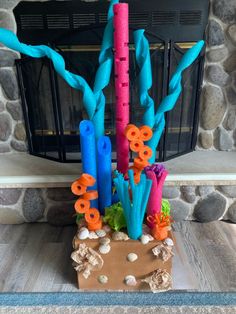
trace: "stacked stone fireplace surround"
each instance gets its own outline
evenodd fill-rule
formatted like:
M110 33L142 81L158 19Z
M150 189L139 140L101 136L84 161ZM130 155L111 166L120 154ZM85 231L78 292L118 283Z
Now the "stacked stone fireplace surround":
M212 0L208 26L206 31L207 43L205 69L201 101L198 142L195 150L235 151L236 147L236 0ZM51 188L47 189L23 188L14 189L2 188L0 192L0 223L9 223L16 224L27 222L47 221L53 224L62 225L72 223L76 220L72 216L74 212L73 206L74 198L69 188ZM213 186L201 185L179 186L164 186L163 197L170 200L174 220L179 221L187 219L195 219L202 222L206 222L221 219L226 219L236 223L236 186L232 185ZM15 59L20 55L0 45L0 158L6 154L27 152L27 142L14 63ZM16 32L16 25L12 9L18 4L20 0L1 0L0 7L0 26Z

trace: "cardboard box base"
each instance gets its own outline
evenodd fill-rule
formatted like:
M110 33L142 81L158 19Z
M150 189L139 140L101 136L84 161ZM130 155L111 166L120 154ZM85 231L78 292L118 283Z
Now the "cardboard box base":
M82 273L77 273L79 289L83 291L150 291L149 285L140 281L143 279L159 268L164 269L171 275L172 259L170 259L166 262L164 262L160 259L155 257L152 252L152 249L157 245L158 241L152 241L145 245L144 245L139 241L129 240L127 241L111 241L111 251L107 254L101 254L104 261L104 264L101 270L92 272L88 279L84 278ZM84 243L98 252L99 243L97 239L93 240L85 240L81 241L76 239L73 246L78 247L79 243ZM136 277L137 282L137 286L127 286L124 282L124 278L128 275L132 275ZM138 259L134 262L129 262L126 256L130 253L134 253L138 255ZM99 275L104 275L108 277L108 282L104 284L99 283L98 278ZM173 239L172 235L169 236Z

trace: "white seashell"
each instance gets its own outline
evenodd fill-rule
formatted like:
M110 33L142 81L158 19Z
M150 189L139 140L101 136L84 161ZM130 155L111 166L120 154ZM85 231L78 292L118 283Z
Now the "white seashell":
M154 240L154 237L152 235L148 234L145 235L148 236L149 240L149 242Z
M89 230L87 228L83 227L79 230L78 235L78 237L80 240L84 240L88 238L89 236Z
M132 275L127 275L124 280L126 285L131 286L135 286L137 283L136 278Z
M168 246L174 246L174 243L172 239L171 238L167 238L164 240L164 244Z
M100 244L108 245L110 243L110 239L106 237L102 238L100 238L99 241Z
M106 284L108 281L108 277L104 275L100 275L99 277L98 275L98 282L102 284Z
M99 237L97 235L94 231L90 231L89 234L89 239L96 239Z
M150 242L149 237L148 235L142 235L140 239L141 243L145 245L149 243Z
M137 260L138 259L138 255L134 253L129 253L127 256L127 260L131 262L133 262Z
M96 230L95 232L99 238L101 238L105 236L106 236L106 232L104 230L100 229L101 230Z
M99 252L102 254L108 254L110 252L111 248L111 247L112 246L103 244L99 246Z
M103 230L107 233L111 232L111 227L108 225L104 225L103 228Z
M115 241L127 241L129 238L127 234L123 232L122 232L117 231L112 234L112 239Z

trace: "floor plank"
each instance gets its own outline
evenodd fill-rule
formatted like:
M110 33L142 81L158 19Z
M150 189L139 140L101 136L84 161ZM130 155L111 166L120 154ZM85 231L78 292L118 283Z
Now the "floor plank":
M72 268L70 256L72 250L71 243L76 230L76 226L57 227L45 223L27 224L14 226L0 225L0 292L51 292L61 291L68 292L77 292L76 274ZM177 290L212 291L236 291L236 225L225 222L216 222L204 224L189 222L176 223L173 225L174 233L176 239L175 254L173 261L173 288Z

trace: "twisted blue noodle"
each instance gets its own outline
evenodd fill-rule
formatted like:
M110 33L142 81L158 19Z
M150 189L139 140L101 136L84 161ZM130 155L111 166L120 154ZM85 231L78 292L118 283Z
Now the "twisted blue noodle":
M33 46L20 43L16 35L12 32L6 29L0 28L0 42L9 48L29 56L36 58L47 57L52 60L54 67L56 71L70 86L74 88L82 91L83 95L83 102L87 112L90 120L93 116L96 108L96 100L93 93L91 89L85 80L81 76L74 74L70 72L65 69L65 63L63 57L58 53L52 49L47 46L43 45Z
M153 99L149 96L148 91L152 85L152 73L150 55L149 43L144 34L144 30L141 29L134 32L134 40L135 48L136 60L140 69L139 78L139 88L140 102L141 106L145 108L143 119L143 124L152 127L154 126L155 119L154 118L155 114L154 103Z
M113 5L120 2L118 0L112 0L109 8L108 15L108 20L104 32L101 49L99 57L99 66L97 70L93 89L94 95L96 99L96 110L92 118L95 128L96 139L104 135L104 122L105 102L105 98L104 94L102 90L109 84L113 62L113 50L112 52L113 44ZM103 123L100 122L103 121Z
M173 75L169 85L169 93L162 101L159 106L155 115L154 114L154 106L153 101L148 94L148 89L150 89L152 84L152 75L150 57L148 40L146 38L144 34L144 30L139 30L134 32L135 45L136 51L136 57L140 70L139 82L140 104L144 107L146 111L143 118L143 123L153 128L153 137L148 143L154 153L158 145L161 136L165 126L165 118L164 113L168 111L172 110L175 105L182 90L181 82L182 78L182 72L193 63L198 56L202 49L204 45L204 41L202 40L198 42L185 53L180 61L174 74ZM155 161L155 152L153 155L149 161L153 164Z
M153 136L148 144L154 152L155 152L159 142L160 138L165 126L165 118L164 113L173 109L181 93L182 89L181 81L182 79L182 72L187 68L195 61L202 49L204 45L204 41L202 39L189 49L187 51L183 56L178 65L175 72L172 77L169 84L169 94L163 99L158 107L155 117L154 129ZM152 163L155 162L155 155L154 153L149 161Z

